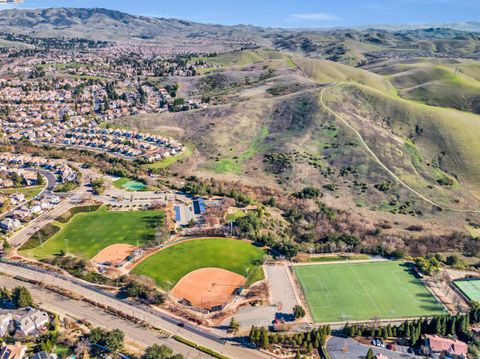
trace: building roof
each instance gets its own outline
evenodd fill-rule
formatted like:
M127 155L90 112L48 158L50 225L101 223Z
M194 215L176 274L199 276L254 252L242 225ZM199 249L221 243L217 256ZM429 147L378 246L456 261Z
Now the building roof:
M426 335L429 342L430 349L435 352L444 352L450 353L455 355L459 355L466 356L468 351L468 347L467 344L459 340L454 340L446 338L441 337L436 335Z
M14 344L16 345L7 345L0 349L0 359L22 359L24 355L26 350L25 346L19 343Z

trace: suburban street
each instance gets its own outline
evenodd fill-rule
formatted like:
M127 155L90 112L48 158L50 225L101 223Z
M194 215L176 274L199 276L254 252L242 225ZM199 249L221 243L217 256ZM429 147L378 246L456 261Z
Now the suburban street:
M153 326L167 331L209 348L232 358L253 359L270 358L270 356L259 351L238 346L225 341L218 335L211 332L207 332L203 330L185 323L183 328L178 326L179 320L172 316L164 312L155 311L147 307L119 299L90 285L87 285L75 279L68 279L61 276L48 272L43 272L6 263L0 261L0 272L15 276L19 276L50 285L59 287L104 305L116 308L116 309L133 316ZM85 303L78 301L73 301L73 304L68 305L62 310L73 311L65 313L73 316L78 314L77 309L71 309L74 307L81 308ZM133 335L129 330L124 333L129 337ZM53 301L52 306L58 305L56 301ZM4 277L0 277L3 284Z
M163 337L156 331L140 327L128 321L112 315L94 306L84 302L76 301L36 286L10 278L2 276L0 279L1 284L10 289L20 285L28 288L36 299L36 302L43 308L50 311L58 313L61 317L70 317L79 320L85 320L96 326L103 327L110 330L118 328L125 332L127 339L146 347L155 343L167 345L176 352L182 354L186 358L208 358L211 357L180 343L171 338Z

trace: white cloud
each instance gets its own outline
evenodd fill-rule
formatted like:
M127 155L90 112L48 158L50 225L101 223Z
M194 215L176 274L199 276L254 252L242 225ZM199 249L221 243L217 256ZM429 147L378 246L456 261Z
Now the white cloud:
M337 20L339 19L335 16L325 13L303 13L301 14L292 14L291 17L295 19L301 20L318 21L328 21Z

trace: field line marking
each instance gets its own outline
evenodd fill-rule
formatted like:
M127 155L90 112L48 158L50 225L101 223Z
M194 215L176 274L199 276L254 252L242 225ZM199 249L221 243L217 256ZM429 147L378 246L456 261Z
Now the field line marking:
M349 264L348 267L352 273L353 273L357 280L359 284L367 295L368 298L373 305L377 311L379 316L382 316L382 314L375 302L372 299L369 293L365 289L361 283L361 281L357 274L356 273Z

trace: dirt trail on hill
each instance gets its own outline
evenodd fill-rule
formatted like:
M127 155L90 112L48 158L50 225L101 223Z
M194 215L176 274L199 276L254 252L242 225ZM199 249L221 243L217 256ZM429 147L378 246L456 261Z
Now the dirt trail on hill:
M435 202L413 188L411 187L401 179L381 161L365 141L359 131L354 128L344 117L326 105L323 99L325 91L329 88L332 88L339 85L338 83L334 83L322 89L320 93L320 103L326 110L332 114L338 119L344 123L344 125L354 132L360 141L367 151L378 164L396 181L419 198L432 205L443 209L455 212L470 213L480 213L480 209L460 209L448 207Z

